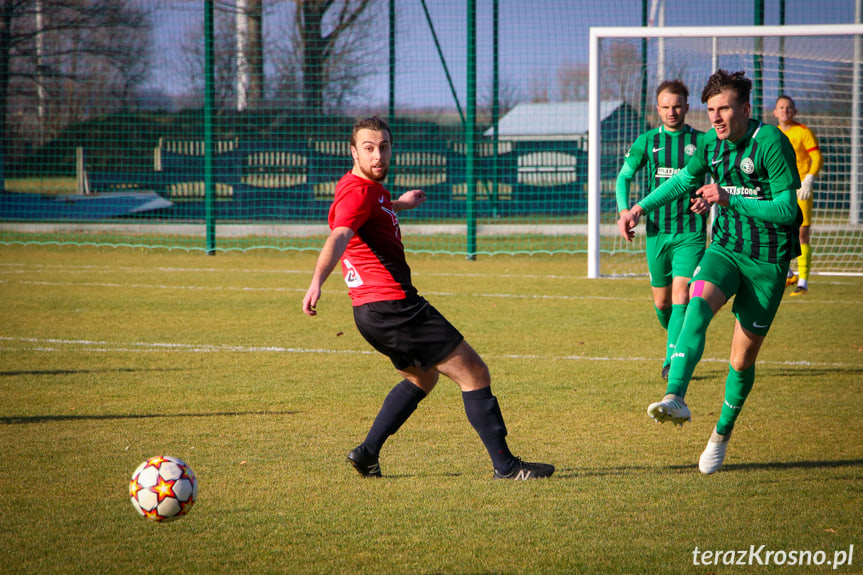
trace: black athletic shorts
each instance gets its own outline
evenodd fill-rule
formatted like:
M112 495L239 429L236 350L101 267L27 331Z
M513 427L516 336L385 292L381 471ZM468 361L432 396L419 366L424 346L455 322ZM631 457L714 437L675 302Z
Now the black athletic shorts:
M451 354L464 339L461 333L451 324L435 308L419 295L409 295L407 299L375 302L353 307L355 323L360 333L376 350L389 357L396 369L403 370L409 367L418 367L426 371L438 364Z

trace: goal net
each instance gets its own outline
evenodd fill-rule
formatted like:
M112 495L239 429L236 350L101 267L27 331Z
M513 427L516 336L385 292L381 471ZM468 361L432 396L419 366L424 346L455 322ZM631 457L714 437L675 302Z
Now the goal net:
M796 120L810 127L817 136L825 163L813 187L812 274L842 274L863 275L863 216L861 170L861 69L863 25L826 25L822 26L788 26L681 28L592 28L590 36L590 147L588 178L589 277L647 273L643 224L630 244L616 232L615 178L631 142L623 143L602 137L609 129L598 130L600 101L618 96L639 112L642 131L657 126L655 88L663 79L682 79L690 90L688 124L705 132L711 128L699 94L710 75L718 68L734 71L743 70L753 82L752 117L776 125L773 111L777 97L785 93L794 99L798 112ZM642 170L631 183L630 206L647 193L647 181Z

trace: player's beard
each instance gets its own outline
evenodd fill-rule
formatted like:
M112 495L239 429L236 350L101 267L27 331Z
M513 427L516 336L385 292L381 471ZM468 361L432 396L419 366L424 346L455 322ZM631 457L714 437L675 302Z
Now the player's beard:
M372 181L377 182L381 182L385 180L388 174L388 170L389 166L383 166L382 171L378 172L373 172L370 165L368 169L361 166L360 170L365 178Z

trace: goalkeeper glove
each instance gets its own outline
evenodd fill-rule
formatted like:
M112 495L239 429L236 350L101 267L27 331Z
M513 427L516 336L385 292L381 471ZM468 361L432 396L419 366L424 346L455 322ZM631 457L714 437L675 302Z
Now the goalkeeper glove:
M800 189L797 192L798 200L804 201L810 199L812 194L812 185L814 178L813 174L808 174L803 178Z

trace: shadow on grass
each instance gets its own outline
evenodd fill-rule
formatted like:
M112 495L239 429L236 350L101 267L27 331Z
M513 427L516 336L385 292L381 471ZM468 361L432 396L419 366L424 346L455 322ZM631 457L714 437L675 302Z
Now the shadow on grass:
M863 466L863 459L857 459L855 460L811 461L777 462L767 462L751 463L731 464L723 465L722 470L729 471L742 470L740 471L761 470L778 470L801 469L827 469L845 467L859 467Z
M664 474L670 471L675 472L687 472L698 471L697 463L682 465L660 466L622 466L602 468L568 469L558 469L554 477L569 478L601 477L612 476L633 476L649 474ZM775 462L769 462L730 464L723 465L720 472L739 471L753 471L766 470L771 471L797 469L826 469L846 467L863 467L863 459L852 459L850 460Z
M839 374L846 376L863 374L863 368L856 368L838 367L834 368L820 367L812 367L805 364L801 364L795 368L791 367L784 367L780 368L772 367L765 367L764 372L769 370L770 376L775 376L792 378L799 377L813 378L817 377L832 376Z
M294 415L300 411L234 411L232 412L192 413L168 414L110 414L88 415L45 415L23 416L0 416L0 423L5 425L39 423L61 421L107 420L126 419L170 418L179 417L214 417L260 415Z

